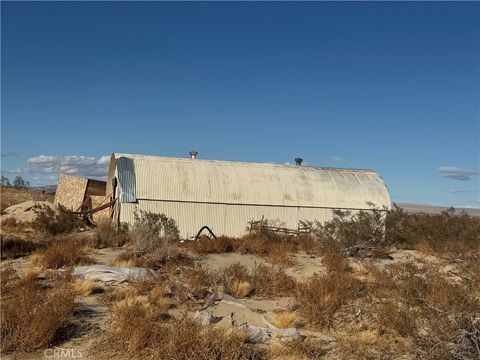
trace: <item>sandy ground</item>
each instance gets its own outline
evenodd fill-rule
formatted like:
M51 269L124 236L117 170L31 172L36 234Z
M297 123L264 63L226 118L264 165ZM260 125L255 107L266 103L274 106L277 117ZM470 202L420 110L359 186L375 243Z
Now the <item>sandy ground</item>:
M58 348L79 351L82 355L81 359L99 359L98 354L91 353L90 347L109 327L111 323L111 311L108 306L101 304L98 298L99 294L93 294L85 298L77 298L73 319L67 335L68 340L62 343L34 353L10 355L2 358L7 359L51 359L52 351ZM229 319L231 313L239 324L244 323L251 325L264 327L271 322L273 313L279 310L288 310L293 304L292 299L288 298L265 299L253 297L245 299L231 301L227 300L218 301L206 309L208 313L219 319L217 326L230 327ZM442 272L455 271L455 266L449 260L421 254L412 250L397 250L390 253L391 259L350 259L350 264L354 272L360 276L364 262L371 262L381 267L413 261L419 264L426 263L433 266ZM225 254L211 254L200 256L198 260L198 265L214 270L224 268L235 263L240 263L252 272L260 264L272 266L262 258L252 255L244 255L237 253L227 253ZM325 273L325 268L322 262L322 258L300 253L293 255L294 265L284 268L285 272L298 280L304 281L316 274ZM97 264L108 265L121 253L125 251L125 248L108 248L95 251L89 255L95 260ZM298 330L300 334L319 339L327 344L335 342L335 334L326 331L320 332L299 326ZM8 263L13 263L16 268L24 271L28 265L28 260L20 259L7 261L2 261L2 266ZM107 291L111 291L112 287L106 287ZM190 312L190 316L195 316L195 312ZM118 359L124 358L119 354ZM360 307L354 311L361 311Z

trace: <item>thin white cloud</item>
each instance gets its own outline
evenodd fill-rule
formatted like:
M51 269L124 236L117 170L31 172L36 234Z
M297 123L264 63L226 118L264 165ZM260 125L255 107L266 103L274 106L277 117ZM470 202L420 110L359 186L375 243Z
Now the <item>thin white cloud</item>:
M79 176L100 178L106 176L108 171L109 156L103 156L99 158L80 156L52 156L40 155L28 159L27 162L28 166L26 170L30 173L37 173L54 174L65 173Z
M473 176L478 176L479 174L478 172L459 168L457 167L445 166L437 169L437 172L444 174L445 177L456 180L462 181L466 181L470 180Z

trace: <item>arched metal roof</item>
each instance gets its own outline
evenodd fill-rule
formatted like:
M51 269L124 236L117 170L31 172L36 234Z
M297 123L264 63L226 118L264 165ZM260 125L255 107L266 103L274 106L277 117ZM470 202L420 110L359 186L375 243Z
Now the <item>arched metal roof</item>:
M276 206L351 209L368 209L367 201L380 208L391 208L388 190L382 178L376 173L370 170L343 169L285 165L262 163L250 163L125 154L114 153L111 158L109 180L117 173L122 202L133 202L139 200L155 200L187 202Z

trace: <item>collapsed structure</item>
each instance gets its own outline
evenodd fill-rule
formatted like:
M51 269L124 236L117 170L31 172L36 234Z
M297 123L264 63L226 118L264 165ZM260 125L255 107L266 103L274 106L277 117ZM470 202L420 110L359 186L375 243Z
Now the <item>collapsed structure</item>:
M106 182L97 180L84 178L61 173L55 194L54 203L56 205L62 205L66 209L73 212L91 212L92 209L97 209L108 203L111 199L106 196ZM98 211L92 212L92 219L97 222L101 219L109 219L111 216L111 212L108 206Z
M369 203L380 209L390 209L391 205L388 189L380 176L371 170L344 169L301 166L302 159L296 158L296 165L285 165L258 163L248 163L197 159L197 152L191 152L191 158L181 158L112 153L104 197L113 200L108 216L115 222L133 224L135 220L135 213L142 211L164 214L176 220L181 236L185 238L193 237L204 226L208 226L216 235L239 236L244 234L248 223L254 220L267 219L280 221L286 228L297 229L302 220L324 222L330 220L335 209L356 211L361 210L370 210Z

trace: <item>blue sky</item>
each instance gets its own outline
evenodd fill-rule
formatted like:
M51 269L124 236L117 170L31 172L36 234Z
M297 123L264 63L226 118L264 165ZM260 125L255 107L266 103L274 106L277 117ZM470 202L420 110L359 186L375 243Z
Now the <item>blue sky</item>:
M480 2L339 3L251 3L84 2L80 3L2 2L1 126L2 174L10 178L21 175L35 185L54 184L60 171L87 176L103 176L108 156L112 151L184 157L195 148L202 158L241 161L286 163L301 155L308 165L370 168L379 172L387 183L394 201L441 205L479 207L480 129Z

